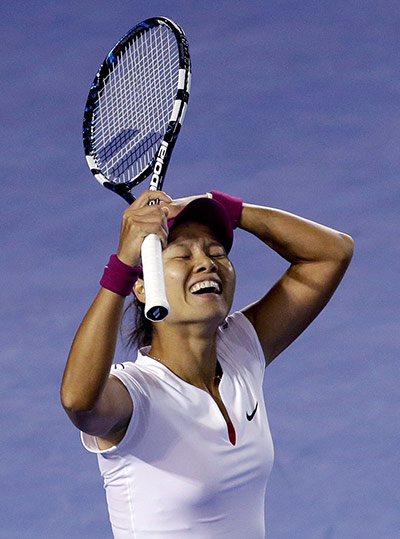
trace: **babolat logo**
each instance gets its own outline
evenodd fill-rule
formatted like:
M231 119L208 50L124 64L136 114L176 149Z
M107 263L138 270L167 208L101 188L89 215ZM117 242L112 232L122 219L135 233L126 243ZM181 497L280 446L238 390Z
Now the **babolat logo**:
M157 188L160 177L163 167L164 163L164 159L168 148L168 143L162 141L157 155L155 164L150 184L150 186Z

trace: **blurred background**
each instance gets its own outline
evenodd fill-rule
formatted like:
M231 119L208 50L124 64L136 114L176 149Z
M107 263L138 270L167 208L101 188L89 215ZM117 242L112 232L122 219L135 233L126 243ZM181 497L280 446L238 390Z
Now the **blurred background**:
M399 488L399 241L399 41L400 13L398 1L346 0L216 1L106 0L18 1L2 4L0 21L3 46L1 112L2 167L1 214L1 359L0 402L2 433L0 469L1 538L111 538L103 488L95 456L86 453L59 402L59 385L74 332L99 287L98 282L110 254L116 251L124 201L97 185L86 165L81 140L82 112L96 69L117 40L137 22L157 14L172 18L184 28L190 43L193 68L192 93L186 119L170 165L165 189L173 198L216 189L243 197L246 201L285 209L351 234L356 242L355 257L335 297L309 329L265 371L265 393L276 458L266 494L266 520L269 539L394 539L400 537ZM245 232L237 231L232 257L238 276L235 310L260 297L286 269L286 263ZM119 346L117 361L126 359L126 352Z

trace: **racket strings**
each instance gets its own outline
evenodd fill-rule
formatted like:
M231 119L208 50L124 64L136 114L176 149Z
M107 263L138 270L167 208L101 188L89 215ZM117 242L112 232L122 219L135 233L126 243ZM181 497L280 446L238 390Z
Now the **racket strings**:
M143 103L142 114L140 119L143 123L145 131L151 133L152 129L157 133L161 131L163 126L162 121L167 113L168 120L176 87L176 80L174 79L172 70L173 64L167 63L167 56L165 52L171 51L170 43L165 47L165 37L158 27L158 32L154 34L154 38L152 43L148 43L149 47L153 47L149 56L150 65L148 67L154 76L147 80L149 91L143 95ZM175 68L176 70L178 60L177 49L175 46L176 51L175 58ZM156 53L158 49L164 51L164 55L160 56ZM162 137L164 133L160 133L157 142ZM158 102L153 101L158 95ZM167 76L167 70L168 66L170 69ZM168 33L166 37L170 37Z
M124 54L119 54L117 63L106 79L104 87L99 97L98 111L94 119L94 147L100 167L106 177L119 183L125 183L138 175L153 159L160 140L165 134L171 114L178 85L179 55L175 37L169 29L163 26L158 26L146 32L132 42Z

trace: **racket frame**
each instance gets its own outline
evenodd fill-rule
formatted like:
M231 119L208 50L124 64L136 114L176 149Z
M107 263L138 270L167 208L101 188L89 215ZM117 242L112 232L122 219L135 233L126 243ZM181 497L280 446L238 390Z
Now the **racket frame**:
M161 190L167 169L186 111L191 85L191 65L188 42L182 28L171 20L165 17L154 17L146 20L136 25L120 39L107 56L97 73L91 87L84 111L83 132L83 143L87 163L95 179L106 188L118 194L130 204L136 200L130 190L151 175L149 190ZM178 49L178 82L174 102L165 132L153 157L147 165L135 176L124 182L119 182L105 176L96 158L96 150L93 144L96 126L95 116L100 95L105 87L107 78L118 63L120 57L127 51L131 44L143 34L153 28L162 25L167 26L174 34ZM145 316L153 322L161 321L169 314L169 306L166 295L162 258L162 246L159 237L154 234L149 234L143 241L141 251L146 299L145 310ZM158 200L152 200L149 204L157 204Z
M149 190L161 190L169 161L184 119L189 98L191 82L191 64L188 41L181 27L173 21L165 17L160 16L147 19L131 28L116 44L108 54L98 71L93 81L85 107L83 125L83 143L87 163L93 175L98 182L108 189L115 192L131 204L135 199L131 192L132 188L136 186L151 175ZM123 183L119 183L105 176L100 168L92 141L95 129L95 123L94 119L100 94L104 88L107 77L113 70L118 62L118 55L124 54L133 41L152 28L161 25L167 26L173 33L177 41L178 51L179 70L178 85L171 114L165 133L153 158L141 172L129 180Z

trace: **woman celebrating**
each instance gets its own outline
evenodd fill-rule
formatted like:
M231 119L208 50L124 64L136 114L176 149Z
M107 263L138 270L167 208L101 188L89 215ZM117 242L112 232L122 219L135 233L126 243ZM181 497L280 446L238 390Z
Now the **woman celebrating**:
M173 200L163 192L146 191L124 212L118 252L111 257L100 283L102 287L80 326L71 349L61 389L62 403L71 420L81 430L84 447L98 455L99 467L104 479L111 522L115 538L184 539L261 539L265 538L264 505L266 485L273 463L273 448L262 390L264 369L308 326L326 304L338 285L352 257L353 241L349 236L283 211L244 203L239 199L217 192L210 194ZM228 257L236 225L254 235L288 261L290 266L277 283L260 300L229 316L235 288L235 271ZM164 321L152 324L142 316L145 293L140 266L140 250L143 239L150 233L158 234L163 245L164 270L170 313ZM112 366L125 297L133 290L136 299L138 324L135 334L139 349L136 361ZM147 205L151 199L160 199L160 205Z

